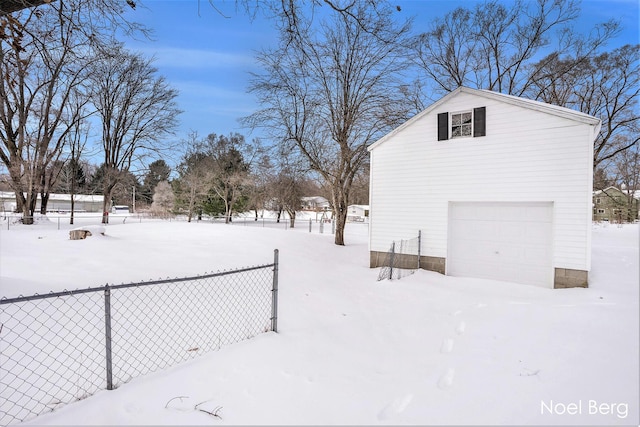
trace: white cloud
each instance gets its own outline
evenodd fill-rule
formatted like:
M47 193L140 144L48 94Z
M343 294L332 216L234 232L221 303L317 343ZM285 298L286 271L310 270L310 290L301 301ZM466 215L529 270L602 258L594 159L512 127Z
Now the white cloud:
M204 98L212 98L229 100L232 99L239 99L248 97L246 91L242 90L236 90L233 88L228 86L224 87L211 82L195 81L172 81L172 85L177 88L181 96L187 97Z
M141 49L136 50L149 56L153 56L156 58L154 65L161 68L166 67L188 69L209 69L232 68L246 68L253 67L255 63L253 56L245 54L199 49L190 49L170 47L152 48L145 47Z

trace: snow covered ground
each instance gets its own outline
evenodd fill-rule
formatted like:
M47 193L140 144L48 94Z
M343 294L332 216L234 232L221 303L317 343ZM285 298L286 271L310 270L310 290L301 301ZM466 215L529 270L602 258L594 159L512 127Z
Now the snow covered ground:
M262 425L397 424L566 425L639 425L639 225L594 225L591 288L555 290L484 280L448 277L424 270L398 281L377 282L378 269L368 269L367 224L348 224L346 232L347 247L334 246L330 228L310 233L307 225L292 229L240 225L111 219L104 235L96 234L84 240L69 240L69 225L54 219L30 227L0 222L0 296L6 297L170 277L180 277L236 267L271 263L275 247L280 251L279 333L269 332L171 368L134 379L112 391L104 391L24 423L42 425L119 425L142 424L189 425ZM219 418L193 408L202 401L201 409L218 413Z

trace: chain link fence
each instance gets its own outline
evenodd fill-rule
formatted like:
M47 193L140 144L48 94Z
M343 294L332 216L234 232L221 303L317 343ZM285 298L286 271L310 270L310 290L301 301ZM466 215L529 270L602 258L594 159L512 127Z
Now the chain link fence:
M378 276L378 281L387 279L389 280L400 279L412 274L420 268L420 263L421 233L419 230L418 236L414 238L401 240L392 242L391 246L386 255Z
M127 284L6 299L0 299L0 426L24 421L68 403L86 398L103 389L111 390L136 377L168 367L230 344L244 340L265 332L277 330L278 250L271 264L187 278Z

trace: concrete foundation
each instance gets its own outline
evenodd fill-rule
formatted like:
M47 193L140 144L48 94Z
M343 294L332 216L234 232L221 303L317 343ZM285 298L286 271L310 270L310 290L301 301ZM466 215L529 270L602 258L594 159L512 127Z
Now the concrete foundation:
M554 289L572 288L577 287L588 288L588 271L560 268L555 268L554 285ZM446 268L446 258L426 256L420 256L420 268L427 270L445 274ZM417 268L418 262L417 255L395 254L394 264L398 268L414 269ZM370 268L375 268L385 266L385 261L388 255L388 252L370 251Z
M588 288L588 271L560 268L555 268L554 283L554 289L569 288L579 287Z
M445 274L446 259L441 257L421 256L420 259L420 268L423 269L440 273ZM418 265L418 259L417 255L399 254L394 254L394 263L397 268L415 269ZM375 268L385 266L385 261L388 255L388 252L370 251L370 268Z

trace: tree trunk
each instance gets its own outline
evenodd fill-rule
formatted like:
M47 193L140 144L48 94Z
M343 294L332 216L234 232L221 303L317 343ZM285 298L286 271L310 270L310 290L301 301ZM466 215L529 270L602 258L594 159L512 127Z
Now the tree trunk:
M26 225L30 225L34 224L34 219L35 209L37 202L37 193L34 191L29 191L24 199L22 212L23 214L23 218L22 222Z
M111 199L112 192L115 185L109 188L105 188L103 194L104 198L103 203L103 207L102 224L108 224L109 222L109 207Z
M225 223L228 224L232 222L232 211L231 207L228 207L225 213Z
M22 215L23 213L22 223L26 225L31 225L34 223L33 212L30 211L28 207L28 202L23 205Z
M108 202L106 198L105 199L103 202L103 212L101 224L108 224L109 220L108 213L109 215L107 204L108 206Z
M70 205L71 209L70 216L70 225L72 225L74 224L74 220L75 200L75 194L73 189L72 188L71 194L71 198Z
M194 207L194 191L192 188L191 193L189 198L188 215L188 221L186 222L190 223L192 219Z
M16 206L14 210L15 213L22 212L24 208L25 202L26 204L25 199L22 192L20 191L15 191L16 199Z
M46 215L47 211L47 207L50 196L50 192L46 192L42 191L40 195L41 195L41 203L40 212L42 215Z
M344 231L346 223L347 210L346 209L341 212L335 212L335 219L336 223L335 232L335 244L344 246Z
M16 200L16 207L14 211L17 213L18 212L24 212L24 206L26 205L26 201L24 195L21 191L14 191L15 196Z
M290 228L294 228L295 224L296 212L294 211L292 212L288 211L290 219L289 218L290 224Z
M348 205L348 195L344 191L341 185L333 188L333 196L334 206L333 210L334 214L334 220L336 221L335 234L335 244L338 245L344 246L344 230L346 223L346 219L348 211L347 207Z

